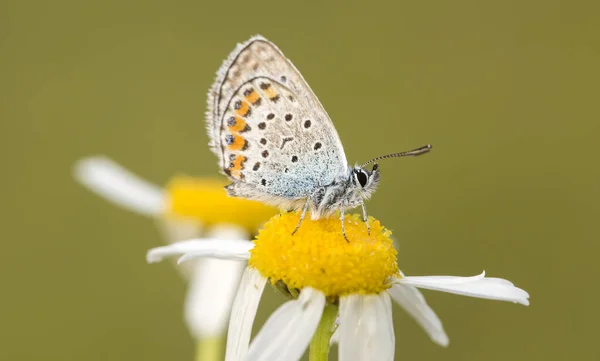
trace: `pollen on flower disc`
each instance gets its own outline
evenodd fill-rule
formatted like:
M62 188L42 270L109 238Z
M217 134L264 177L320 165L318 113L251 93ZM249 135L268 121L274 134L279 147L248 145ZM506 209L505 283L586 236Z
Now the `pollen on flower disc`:
M329 297L337 297L349 294L373 294L378 293L390 287L389 278L399 274L397 263L397 253L390 238L391 232L383 227L378 220L370 218L371 232L369 236L365 223L356 215L345 215L345 225L348 241L342 236L340 217L334 216L313 221L307 215L298 231L292 237L292 233L299 220L299 213L292 212L273 217L263 227L256 238L249 262L250 266L255 268L273 284L280 281L290 288L301 289L305 287L311 287L319 290Z

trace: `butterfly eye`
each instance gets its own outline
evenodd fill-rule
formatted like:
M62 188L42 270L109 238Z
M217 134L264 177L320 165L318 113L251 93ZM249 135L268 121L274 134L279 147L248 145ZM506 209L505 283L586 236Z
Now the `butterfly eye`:
M363 171L362 170L358 170L357 169L356 174L357 179L361 186L362 187L364 188L367 183L368 179L368 178L367 174Z

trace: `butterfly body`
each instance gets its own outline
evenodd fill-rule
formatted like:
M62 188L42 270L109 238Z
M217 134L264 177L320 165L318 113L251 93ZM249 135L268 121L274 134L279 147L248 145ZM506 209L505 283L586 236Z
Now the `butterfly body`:
M303 209L306 205L311 210L311 218L315 220L324 216L328 216L338 210L355 208L362 204L365 199L369 199L371 195L375 190L379 181L379 171L371 172L360 169L368 175L369 183L362 186L356 174L361 174L359 168L352 168L348 167L347 172L338 176L329 183L320 183L318 179L306 180L307 185L298 189L304 189L303 193L295 192L280 192L280 190L296 187L301 182L294 180L290 181L283 178L269 193L252 185L244 182L234 182L225 188L231 196L237 196L257 200L267 204L289 210Z

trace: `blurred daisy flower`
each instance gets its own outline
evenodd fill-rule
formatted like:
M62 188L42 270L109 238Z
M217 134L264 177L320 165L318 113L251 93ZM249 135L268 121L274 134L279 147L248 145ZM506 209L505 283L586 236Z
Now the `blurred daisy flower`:
M225 183L212 178L196 178L184 176L173 177L164 189L142 179L106 157L98 156L80 160L74 167L74 176L77 181L93 192L119 206L133 212L154 218L169 244L186 239L203 236L213 239L228 239L243 240L249 245L248 238L276 211L257 202L228 197L223 187ZM195 260L182 269L182 274L189 282L184 308L184 317L189 330L198 342L197 360L219 360L223 358L220 354L235 292L246 264L245 260L230 260L205 258Z
M298 213L288 213L271 218L260 231L253 243L232 239L226 240L192 240L150 250L147 255L148 262L156 262L168 256L181 255L180 262L201 257L211 257L225 259L248 259L248 266L243 275L233 306L227 341L226 361L275 360L288 361L299 360L308 347L310 361L326 361L331 341L339 342L339 359L343 361L366 360L393 360L395 347L391 299L400 304L424 329L432 340L442 346L447 346L449 341L441 322L417 288L422 288L481 298L506 301L528 305L528 293L504 279L485 277L485 273L471 277L437 276L410 277L402 275L397 264L397 253L392 244L391 233L376 220L370 218L371 234L356 214L345 216L347 242L340 231L339 218L335 217L314 221L305 219L297 234L291 235L299 219ZM291 301L285 303L273 313L250 344L251 330L261 295L267 281L291 297Z

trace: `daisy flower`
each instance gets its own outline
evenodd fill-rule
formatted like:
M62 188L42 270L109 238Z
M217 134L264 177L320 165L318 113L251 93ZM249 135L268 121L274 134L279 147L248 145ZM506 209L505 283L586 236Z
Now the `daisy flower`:
M248 259L248 265L244 273L233 305L227 340L226 361L282 360L289 361L299 360L308 347L310 361L327 360L332 334L339 345L339 360L344 361L367 360L393 360L395 347L391 299L401 305L424 329L432 340L442 346L447 346L449 341L441 322L417 288L422 288L481 298L506 301L528 305L529 294L505 279L485 277L485 273L471 277L437 276L405 276L399 269L390 231L386 229L376 219L370 218L371 233L357 215L345 216L347 241L340 232L339 218L335 217L313 221L307 218L295 235L291 235L299 219L299 213L287 213L272 218L260 231L253 243L233 239L225 240L192 240L150 250L147 255L148 262L156 262L168 256L180 255L180 262L201 257L211 257L223 259ZM289 296L290 300L285 303L272 314L250 343L251 330L263 289L268 282Z
M137 176L106 157L97 156L80 160L74 167L74 176L77 181L96 194L117 205L133 212L153 218L169 243L195 237L203 236L213 239L228 239L243 240L248 243L251 234L276 211L257 202L228 197L223 187L226 183L210 178L203 179L183 176L174 177L164 189ZM206 258L195 260L182 269L182 274L189 284L184 307L184 317L189 330L198 342L198 359L207 360L219 360L223 358L220 354L233 299L242 273L246 265L245 260L226 260Z

